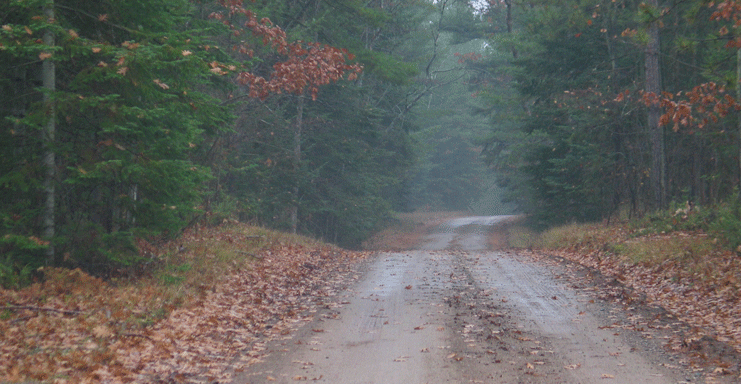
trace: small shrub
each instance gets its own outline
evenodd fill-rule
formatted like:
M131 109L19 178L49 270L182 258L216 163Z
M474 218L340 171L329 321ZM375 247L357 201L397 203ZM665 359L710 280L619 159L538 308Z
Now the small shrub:
M16 289L21 288L31 283L33 271L44 265L46 256L45 254L48 244L36 237L32 236L24 236L12 234L7 234L0 239L0 286L7 289Z
M717 218L717 208L713 207L706 207L694 206L687 202L673 202L668 209L655 212L647 215L641 219L632 221L629 225L633 231L633 237L643 236L653 234L661 234L670 233L676 231L700 231L707 232L713 223Z
M60 237L66 240L60 243L61 264L73 268L79 268L93 275L107 278L112 276L129 274L138 270L146 260L139 255L134 236L131 232L123 231L108 233L101 227L93 223L87 223L74 230L62 233Z
M733 198L730 203L722 205L717 211L717 218L710 224L710 232L719 238L726 247L741 254L741 201L737 198Z
M32 274L34 269L27 265L21 267L17 267L13 265L12 261L6 260L0 263L0 287L7 289L19 289L31 284L33 281Z

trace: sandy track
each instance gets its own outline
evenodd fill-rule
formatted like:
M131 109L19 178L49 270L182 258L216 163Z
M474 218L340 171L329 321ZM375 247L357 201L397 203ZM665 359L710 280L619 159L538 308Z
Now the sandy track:
M364 267L364 278L337 299L337 305L316 315L312 321L295 334L269 346L270 356L234 381L246 383L293 383L299 381L326 383L404 383L667 383L696 382L696 377L676 364L662 351L660 343L646 332L636 332L619 325L617 309L594 299L589 292L571 288L558 265L540 263L520 254L486 251L487 230L505 217L477 218L454 220L440 226L420 250L379 254Z

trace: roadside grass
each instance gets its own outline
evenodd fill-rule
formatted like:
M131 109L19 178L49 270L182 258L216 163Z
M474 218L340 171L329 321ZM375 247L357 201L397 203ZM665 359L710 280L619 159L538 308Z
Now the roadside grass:
M539 233L520 223L509 228L508 239L510 247L540 250L559 250L614 259L614 261L631 265L639 265L648 268L675 263L686 273L704 280L716 278L720 275L714 268L723 269L723 274L728 272L724 266L738 257L717 238L698 230L690 231L678 230L660 233L636 227L635 223L627 222L617 222L609 225L598 223L571 224L555 227ZM718 264L718 260L726 260Z
M327 246L319 241L308 237L276 231L250 225L233 223L215 227L197 228L185 234L180 238L159 247L153 257L157 260L155 268L146 275L133 280L121 281L112 280L111 284L118 285L122 283L121 288L132 288L138 292L154 290L156 299L148 306L155 309L153 321L167 316L172 309L195 304L206 291L211 290L226 276L236 273L245 268L249 268L251 263L259 259L262 251L275 246ZM151 320L144 323L150 324Z

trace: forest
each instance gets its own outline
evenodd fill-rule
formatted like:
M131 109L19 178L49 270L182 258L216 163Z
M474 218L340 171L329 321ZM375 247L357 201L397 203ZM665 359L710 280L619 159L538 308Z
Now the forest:
M684 213L706 207L700 221L725 233L731 247L741 245L741 163L741 84L740 3L698 1L562 0L367 0L140 0L136 1L10 0L0 6L0 276L29 275L43 264L79 268L102 277L145 268L149 259L140 250L148 244L173 238L192 225L242 221L308 235L354 249L398 212L418 209L467 210L490 213L525 212L536 226L650 215L665 208Z

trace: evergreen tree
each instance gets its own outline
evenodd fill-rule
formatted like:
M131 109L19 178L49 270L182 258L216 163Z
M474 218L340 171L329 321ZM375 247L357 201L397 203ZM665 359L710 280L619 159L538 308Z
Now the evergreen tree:
M41 261L22 250L41 233L56 233L55 239L49 239L57 250L57 261L103 273L116 264L123 266L135 260L134 235L175 235L200 202L202 184L208 177L208 170L191 160L205 135L216 134L230 117L213 97L203 92L203 88L221 80L207 66L219 53L206 47L200 27L189 19L191 8L186 0L157 0L134 2L92 2L70 0L50 2L42 1L10 2L0 6L2 15L0 37L0 85L5 99L0 107L3 151L9 156L2 156L2 192L3 240L7 255L17 255L22 263L37 264ZM44 194L56 194L54 232L48 229L49 213L38 210ZM41 78L49 62L54 64L57 79ZM46 34L52 33L56 42L52 47L36 42ZM55 134L46 126L55 124Z

